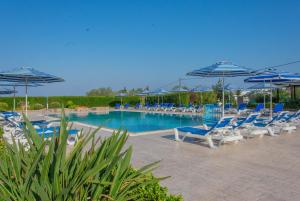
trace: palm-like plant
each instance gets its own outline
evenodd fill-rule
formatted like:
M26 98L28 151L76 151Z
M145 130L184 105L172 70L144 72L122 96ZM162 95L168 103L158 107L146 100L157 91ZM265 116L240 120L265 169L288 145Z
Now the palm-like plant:
M158 163L151 164L133 172L130 163L132 152L132 147L125 149L124 145L127 139L127 133L119 131L104 139L95 139L95 135L98 130L93 131L81 136L70 152L67 151L67 122L62 114L61 127L60 132L57 136L53 136L51 140L45 140L37 134L34 128L25 117L27 127L24 131L28 141L27 148L20 143L6 144L6 151L2 158L0 165L0 200L15 201L34 201L39 200L48 201L53 200L57 201L102 200L115 200L122 201L135 199L137 193L136 189L142 186L154 182L152 178L145 175L152 170Z

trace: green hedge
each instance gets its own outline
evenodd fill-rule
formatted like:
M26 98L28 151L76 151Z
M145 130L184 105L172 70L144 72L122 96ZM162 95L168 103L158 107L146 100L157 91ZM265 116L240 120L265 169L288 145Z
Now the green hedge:
M78 106L94 107L107 106L114 106L116 102L117 103L120 103L121 101L120 97L110 97L112 96L105 97L101 96L97 97L79 96L52 96L48 98L49 108L54 107L52 106L57 106L60 104L66 105L71 102L75 105ZM29 108L34 110L38 103L46 107L46 97L28 97ZM128 103L132 105L134 105L140 101L140 97L135 96L131 96L129 97L123 97L123 103ZM13 97L0 97L0 102L5 103L8 105L8 109L12 109L13 107ZM19 108L25 103L25 98L23 97L16 97L16 107Z
M117 103L121 103L121 98L112 96L49 96L48 99L49 108L55 108L62 104L66 107L68 105L72 102L72 107L75 106L98 107L105 106L109 106L113 107ZM206 92L201 94L199 93L180 93L182 104L187 105L191 102L197 104L201 103L201 98L203 103L215 103L217 99L215 94L212 92ZM46 106L46 97L28 97L29 109L39 109ZM163 96L164 102L174 103L178 105L179 103L179 93L174 93ZM126 97L122 97L123 104L128 103L133 106L141 101L141 97L135 96L130 96ZM13 97L0 97L0 103L7 104L9 110L13 108ZM20 108L25 105L25 97L16 97L16 107ZM152 103L157 102L157 96L148 96L146 102ZM160 103L162 99L160 96Z

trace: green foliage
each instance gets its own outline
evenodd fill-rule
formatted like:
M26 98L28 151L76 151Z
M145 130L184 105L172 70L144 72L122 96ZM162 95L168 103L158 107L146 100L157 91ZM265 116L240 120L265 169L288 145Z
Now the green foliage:
M86 95L89 96L114 96L114 93L110 87L106 87L108 88L103 88L93 89L87 92Z
M5 144L3 138L3 136L4 132L2 127L0 127L0 158L5 150Z
M9 107L7 103L5 102L0 102L0 111L4 111L8 110Z
M56 108L61 108L61 106L59 102L52 102L49 104L49 108L58 109Z
M137 200L156 201L183 201L183 200L182 196L178 195L170 195L167 188L160 185L159 180L154 177L150 174L149 177L150 178L154 180L154 182L149 184L148 185L139 187L134 193L138 194Z
M77 108L76 107L76 105L72 102L74 101L71 100L67 101L66 106L66 108L73 109Z
M213 91L217 94L217 99L221 100L222 98L223 85L222 81L223 82L220 78L216 84L212 86Z
M39 110L44 108L44 105L39 103L35 103L33 106L34 111L35 110Z
M26 117L24 117L27 127L24 131L29 144L25 146L20 143L15 143L11 145L6 143L6 151L2 158L0 165L0 200L13 201L49 201L53 200L58 201L102 200L106 201L111 200L119 201L136 200L140 195L140 189L144 186L157 182L153 177L147 176L158 163L148 165L136 171L132 171L131 165L132 147L124 148L128 136L125 132L118 131L111 136L100 141L95 139L95 135L99 129L81 136L71 151L67 151L67 143L68 133L66 129L67 125L63 113L58 138L55 134L51 140L45 140L37 134L35 130ZM90 149L86 150L86 144L90 144ZM100 143L100 147L95 145Z

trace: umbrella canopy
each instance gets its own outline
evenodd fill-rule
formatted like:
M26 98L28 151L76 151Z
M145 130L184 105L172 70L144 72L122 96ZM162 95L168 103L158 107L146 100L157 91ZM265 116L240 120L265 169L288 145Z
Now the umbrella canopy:
M248 76L256 74L256 71L252 70L252 69L237 65L230 63L232 62L223 61L214 64L210 66L206 67L187 73L188 76L192 76L211 77L233 77L244 76Z
M160 88L156 90L155 90L149 93L152 95L163 95L168 93L170 92L164 89Z
M252 83L261 83L280 84L296 82L300 81L300 74L285 72L269 71L265 71L265 72L258 74L260 75L252 76L244 80L245 82ZM273 97L272 89L274 88L270 88L270 103L271 101L270 108L270 117L271 119L273 115L272 110L272 95Z
M185 88L181 87L179 87L170 91L173 92L189 92L189 90Z
M147 90L145 90L142 92L136 95L141 96L146 96L150 94L151 92L150 91L146 89Z
M255 83L260 82L264 82L281 83L291 83L296 82L294 83L300 82L300 74L285 72L267 71L255 76L252 76L244 80L246 82Z
M39 71L32 68L19 68L9 71L5 71L0 73L0 79L1 81L16 82L20 82L27 83L25 82L44 83L63 82L64 80L62 78Z
M17 82L26 84L25 85L26 89L25 94L26 92L25 101L25 106L26 114L27 116L28 102L28 84L33 83L37 84L46 83L62 82L65 80L61 78L56 76L55 76L42 72L39 71L32 68L19 68L9 71L0 72L0 81Z
M5 95L17 93L17 91L16 90L6 89L0 89L0 93L1 95Z
M225 89L224 80L225 77L231 77L246 76L250 76L256 74L257 72L249 68L233 64L233 63L225 61L223 61L214 64L210 66L206 67L187 73L188 76L192 76L209 77L219 77L223 78L223 84L222 82L223 87L222 100L223 104L222 105L222 116L224 116L224 98L225 94L224 93Z
M209 87L205 86L198 86L196 87L191 89L190 92L208 92L213 90Z

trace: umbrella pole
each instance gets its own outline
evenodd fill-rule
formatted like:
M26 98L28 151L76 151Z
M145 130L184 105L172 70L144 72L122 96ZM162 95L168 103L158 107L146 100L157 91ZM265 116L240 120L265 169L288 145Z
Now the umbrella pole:
M270 118L271 120L273 116L272 103L273 105L272 101L273 103L272 97L273 99L273 95L272 88L269 90L271 90L270 93ZM272 80L270 81L271 83L272 86Z
M28 91L28 85L27 87L28 83L27 79L26 79L25 94L25 113L27 117L28 113L28 93L27 95Z
M225 89L224 82L225 84L224 75L223 77L223 84L222 97L222 116L223 118L225 113L224 109L225 107L224 108L225 100L224 101L225 94Z
M49 106L48 101L49 103L48 98L48 96L46 96L46 109L48 112Z
M266 106L265 107L266 103L266 96L265 92L263 92L263 96L264 106L264 110Z
M13 90L14 88L14 93L13 106L13 110L15 113L16 105L15 107L16 103L15 97L16 93L16 90L15 92L16 88L14 85Z

